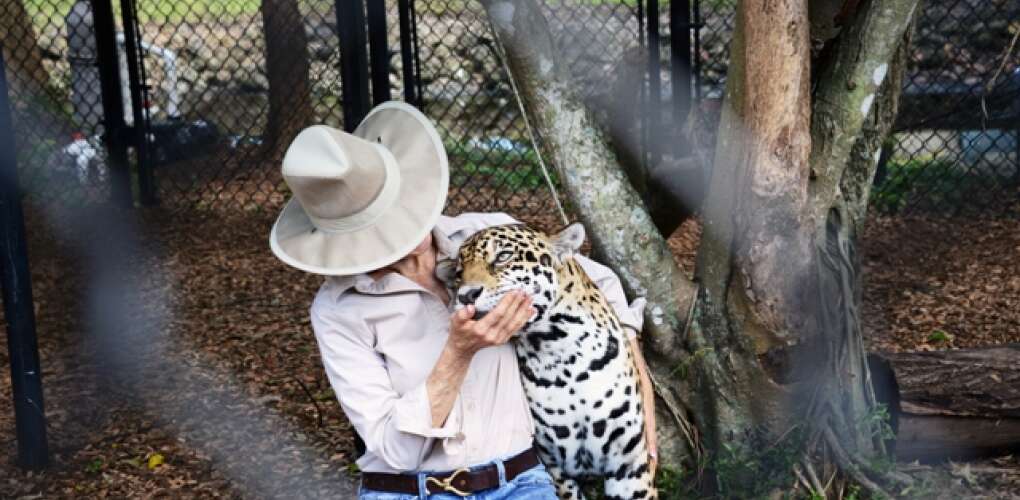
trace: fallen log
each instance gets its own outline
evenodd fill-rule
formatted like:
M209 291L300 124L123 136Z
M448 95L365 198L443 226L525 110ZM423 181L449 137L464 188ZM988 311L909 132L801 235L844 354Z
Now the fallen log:
M903 461L919 460L926 462L1010 453L1020 451L1020 343L995 347L926 352L874 353L868 356L877 398L888 406L896 438L893 448L897 459Z

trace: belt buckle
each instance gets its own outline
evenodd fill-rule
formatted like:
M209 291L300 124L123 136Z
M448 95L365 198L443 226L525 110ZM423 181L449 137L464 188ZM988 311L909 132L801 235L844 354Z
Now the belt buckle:
M457 489L452 483L459 474L464 473L470 473L469 469L465 468L461 468L456 470L444 479L440 480L430 476L426 478L426 484L433 484L443 489L444 491L452 493L461 497L468 497L472 492L467 492Z

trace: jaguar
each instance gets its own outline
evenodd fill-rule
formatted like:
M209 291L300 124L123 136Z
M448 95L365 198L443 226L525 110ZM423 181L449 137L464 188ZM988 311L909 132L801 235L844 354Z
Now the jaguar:
M657 499L646 440L638 371L628 345L625 330L606 299L575 258L586 236L583 225L576 223L551 236L522 224L495 226L477 232L461 244L457 259L439 270L451 285L458 308L473 304L479 316L493 309L506 293L521 289L530 295L535 312L514 340L523 384L535 426L535 447L554 481L561 499L584 499L579 480L590 477L602 478L606 499Z

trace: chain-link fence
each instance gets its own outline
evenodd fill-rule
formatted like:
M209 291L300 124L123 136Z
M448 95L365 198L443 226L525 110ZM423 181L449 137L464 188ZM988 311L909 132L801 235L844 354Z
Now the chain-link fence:
M451 2L447 0L421 0L416 9L425 113L436 121L443 134L451 161L453 187L449 203L453 210L504 210L527 215L553 212L549 193L507 75L495 47L484 11L477 2ZM594 102L604 101L610 75L614 75L626 52L640 44L639 7L622 2L595 2L565 1L546 4L546 14L559 46L564 52L582 94Z
M159 204L172 207L275 208L289 195L278 171L281 153L298 129L312 122L343 126L340 44L335 0L185 0L177 2L114 0L108 22L116 25L123 133L111 139L122 140L129 160L122 166L106 157L104 123L112 123L105 113L94 39L91 2L66 0L0 1L0 20L15 113L23 185L39 202L108 200L112 176L120 172L142 202L147 188ZM1020 0L950 0L924 3L896 131L876 182L875 205L882 210L933 210L994 209L1016 206L1020 178L1017 138L1020 79L1015 58L1007 53L1020 16ZM449 210L506 210L523 215L553 213L550 197L506 75L497 56L483 10L478 3L453 0L412 0L415 62L422 108L439 126L451 158L452 178ZM661 73L658 83L663 110L671 104L671 40L691 32L670 26L669 1L658 2L658 37L648 37L648 0L559 0L544 2L551 27L587 102L600 113L611 113L612 103L648 104L648 40L658 42ZM707 99L721 98L736 0L695 1L697 94ZM392 96L399 99L403 90L398 1L386 3ZM681 124L667 113L655 119L671 134Z
M1015 45L1020 26L1020 0L956 0L926 2L917 23L912 54L906 75L896 133L891 139L888 160L880 170L874 201L875 207L887 211L926 211L942 213L1016 211L1020 206L1020 71Z
M944 214L1016 212L1020 207L1020 63L1017 36L1020 31L1020 0L926 0L921 3L893 136L889 138L876 177L872 200L874 208L885 213L923 212ZM728 57L727 47L734 22L735 1L707 2L702 38L702 94L708 98L721 97Z
M279 174L279 160L286 145L302 126L316 122L343 127L340 44L335 0L113 1L110 17L117 30L118 64L126 149L131 155L125 168L140 201L138 178L149 171L155 201L166 206L267 208L280 204L288 194ZM506 75L496 54L484 12L477 2L419 0L413 3L421 106L440 128L452 162L450 211L493 209L525 214L552 212L550 197ZM14 83L12 98L19 108L14 121L20 134L22 179L27 192L40 203L56 200L95 201L109 198L109 174L117 168L105 156L103 142L106 119L94 40L84 53L69 45L75 33L83 40L96 37L91 1L28 0L3 3L22 10L4 42ZM640 11L636 3L567 1L548 3L547 14L586 94L598 99L605 73L613 73L626 50L641 45ZM392 96L399 97L402 91L398 2L386 2ZM136 91L132 78L142 83Z
M49 4L30 2L0 1L0 36L4 52L20 170L20 179L23 189L35 196L74 203L109 198L109 172L101 167L105 162L105 152L100 140L102 132L102 107L99 90L99 76L94 64L96 49L94 37L75 30L89 13L72 9L70 3Z

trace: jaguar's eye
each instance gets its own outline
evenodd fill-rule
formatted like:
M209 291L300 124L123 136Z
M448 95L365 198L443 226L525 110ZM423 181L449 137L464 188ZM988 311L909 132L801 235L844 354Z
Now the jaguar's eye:
M510 260L513 256L515 252L506 250L507 251L502 251L497 254L493 264L497 265L504 264Z

